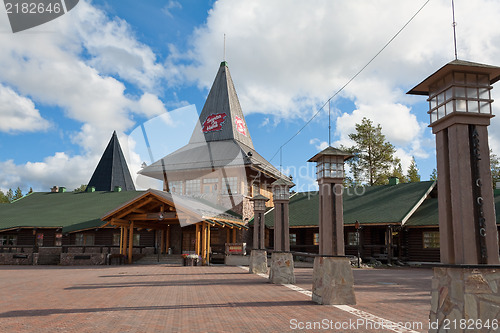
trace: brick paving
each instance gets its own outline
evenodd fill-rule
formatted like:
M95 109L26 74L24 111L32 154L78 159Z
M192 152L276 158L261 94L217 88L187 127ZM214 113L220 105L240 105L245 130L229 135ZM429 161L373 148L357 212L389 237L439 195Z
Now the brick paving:
M393 332L398 330L372 329L363 325L356 329L352 326L336 330L333 325L357 323L360 317L332 306L315 305L308 296L284 286L270 284L262 277L250 274L241 268L220 266L204 267L168 267L161 265L141 266L125 266L73 267L39 266L0 266L0 332L228 332L321 332L328 331L341 332ZM394 322L420 321L424 327L419 332L427 331L428 314L430 309L430 291L432 271L428 269L354 269L357 304L354 308ZM296 270L297 286L311 291L312 268L300 268ZM299 325L313 324L326 322L333 330L311 329L297 329Z

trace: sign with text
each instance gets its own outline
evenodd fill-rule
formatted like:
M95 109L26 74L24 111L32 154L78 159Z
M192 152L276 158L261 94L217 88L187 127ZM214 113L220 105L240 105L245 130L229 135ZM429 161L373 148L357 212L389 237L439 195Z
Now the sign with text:
M246 255L246 243L226 243L226 255Z
M222 126L228 114L224 113L218 113L220 114L215 114L209 115L205 121L202 126L202 130L205 134L206 133L214 131L218 131L222 130Z

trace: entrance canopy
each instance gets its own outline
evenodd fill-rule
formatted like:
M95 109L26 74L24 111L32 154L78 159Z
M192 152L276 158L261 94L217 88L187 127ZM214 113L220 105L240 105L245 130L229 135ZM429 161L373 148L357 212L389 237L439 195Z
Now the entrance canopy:
M244 224L241 216L225 208L213 204L200 198L187 197L152 189L149 190L128 202L118 207L105 215L102 220L107 222L104 226L110 225L115 226L127 226L133 221L134 227L152 229L165 229L167 225L175 224L179 224L183 227L202 222L207 222L224 227L235 228L247 228Z

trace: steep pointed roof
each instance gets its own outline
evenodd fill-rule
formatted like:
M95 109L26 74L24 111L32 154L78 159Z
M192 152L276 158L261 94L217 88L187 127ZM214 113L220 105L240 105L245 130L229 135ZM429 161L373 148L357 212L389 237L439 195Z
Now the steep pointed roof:
M197 123L188 144L181 148L139 171L140 174L162 180L166 179L164 173L197 169L200 170L205 169L210 172L217 168L221 168L229 166L249 166L256 169L273 178L277 179L285 176L263 157L256 152L243 114L226 61L221 64Z
M114 131L112 137L105 150L88 184L88 187L94 186L96 191L113 191L116 186L120 186L123 191L135 191L135 187L133 182L125 159L117 136L116 131Z
M195 143L228 140L235 140L253 149L254 147L250 135L228 67L227 62L223 61L220 66L217 74L199 118L199 120L193 132L189 143Z

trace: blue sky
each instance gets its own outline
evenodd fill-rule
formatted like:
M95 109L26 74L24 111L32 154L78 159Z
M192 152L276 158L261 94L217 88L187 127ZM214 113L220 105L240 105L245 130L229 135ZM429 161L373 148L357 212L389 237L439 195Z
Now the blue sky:
M4 7L0 8L0 176L0 189L21 187L25 192L31 187L37 191L46 191L54 184L72 189L87 183L113 131L117 131L134 177L143 161L149 163L136 135L144 122L151 133L155 154L160 155L186 143L192 131L196 112L200 112L223 56L223 37L226 33L226 58L255 147L268 161L277 152L280 146L296 133L325 102L377 53L426 1L403 0L317 1L175 1L81 0L75 8L60 18L29 30L12 34ZM365 116L380 124L387 139L397 147L405 170L414 155L423 180L427 179L435 166L434 138L428 127L427 103L424 97L407 96L406 92L454 57L450 1L446 0L431 0L405 29L367 68L332 101L332 145L349 144L348 135ZM455 0L459 58L500 66L500 3L484 0L473 1ZM299 191L314 188L314 167L305 162L328 142L328 111L327 107L302 132L283 148L281 163L284 171L293 175ZM500 123L495 117L490 128L490 144L496 153L500 151ZM138 187L155 186L138 178ZM270 162L280 167L280 153Z

